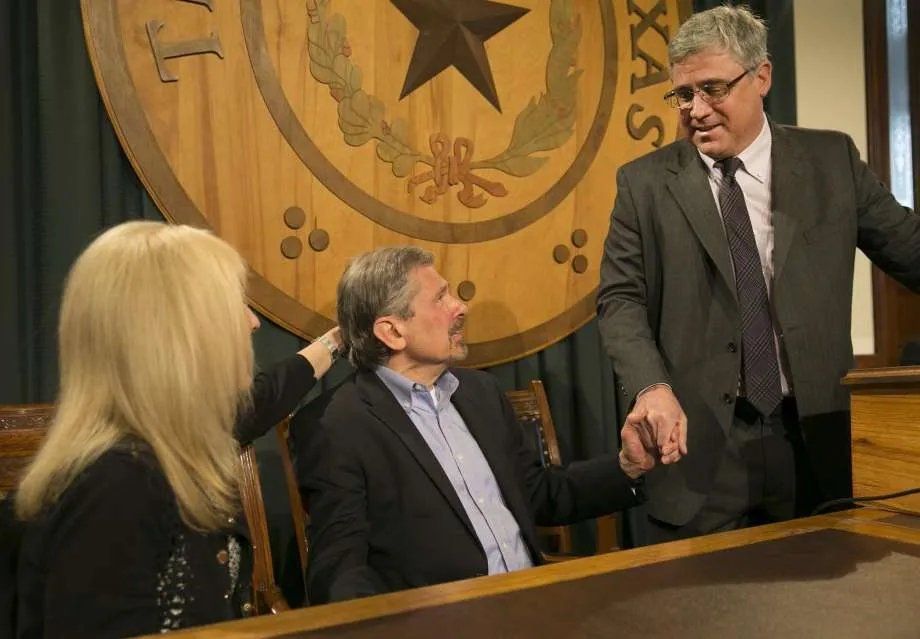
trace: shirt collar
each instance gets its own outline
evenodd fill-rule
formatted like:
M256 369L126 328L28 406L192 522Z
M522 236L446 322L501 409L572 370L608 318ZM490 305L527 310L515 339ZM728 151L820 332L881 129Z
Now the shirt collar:
M766 183L770 173L770 158L772 147L772 132L765 116L762 129L753 142L737 156L743 162L743 170L760 183ZM717 160L697 151L711 173Z
M385 366L376 366L373 371L390 391L406 412L411 411L415 403L422 402L426 403L431 402L431 396L428 388ZM459 386L459 379L449 370L445 370L435 382L434 387L437 391L438 400L436 408L441 409L449 402Z

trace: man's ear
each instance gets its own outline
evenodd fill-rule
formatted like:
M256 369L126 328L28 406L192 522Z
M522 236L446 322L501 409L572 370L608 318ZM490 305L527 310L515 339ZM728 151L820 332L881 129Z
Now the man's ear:
M385 316L375 320L373 330L375 337L379 340L393 352L398 352L406 348L406 340L401 331L398 320L390 316Z
M765 98L771 88L772 82L772 64L769 60L765 60L754 74L759 84L759 91L761 98Z

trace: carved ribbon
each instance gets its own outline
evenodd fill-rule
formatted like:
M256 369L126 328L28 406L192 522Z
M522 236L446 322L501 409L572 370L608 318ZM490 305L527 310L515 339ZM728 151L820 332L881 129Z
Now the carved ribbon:
M484 205L487 200L483 194L474 192L474 185L494 196L503 197L508 193L503 184L486 179L473 173L470 167L474 150L474 143L471 139L459 137L455 139L451 148L450 140L443 132L429 135L429 145L434 161L432 169L412 177L408 184L408 192L413 193L416 186L430 181L420 199L428 204L432 204L453 186L463 184L457 196L459 201L469 208L478 208Z

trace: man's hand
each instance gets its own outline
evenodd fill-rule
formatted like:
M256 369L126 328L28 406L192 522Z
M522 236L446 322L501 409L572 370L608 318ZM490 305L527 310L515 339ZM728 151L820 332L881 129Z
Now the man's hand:
M687 418L671 388L665 385L657 385L640 394L636 401L633 414L645 414L644 420L657 447L662 464L676 463L682 456L687 454Z
M646 414L634 411L627 416L626 421L621 431L621 449L619 455L619 463L624 473L632 479L636 479L653 468L658 451L645 420Z

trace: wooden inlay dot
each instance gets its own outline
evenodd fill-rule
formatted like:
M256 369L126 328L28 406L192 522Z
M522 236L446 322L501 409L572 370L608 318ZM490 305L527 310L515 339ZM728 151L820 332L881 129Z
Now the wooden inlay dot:
M283 217L285 223L287 227L293 230L300 229L305 224L306 218L305 212L300 208L296 206L292 206L285 210Z
M457 288L457 294L460 299L466 302L471 300L475 296L476 290L475 284L472 282L467 280L460 283Z
M564 245L560 244L553 248L553 258L556 263L561 264L567 262L570 256L570 251L568 247Z
M556 263L563 264L567 262L571 255L571 251L567 245L559 244L553 248L553 258ZM588 241L587 231L583 229L575 229L570 236L571 243L577 249L584 247ZM574 272L580 274L586 272L588 265L588 260L586 256L578 254L572 259L571 265Z
M319 252L323 251L329 246L330 240L328 232L322 229L315 229L308 235L308 242L310 246L314 251Z
M281 252L287 259L295 259L301 255L303 249L303 245L300 239L294 236L288 236L283 239L281 243Z

